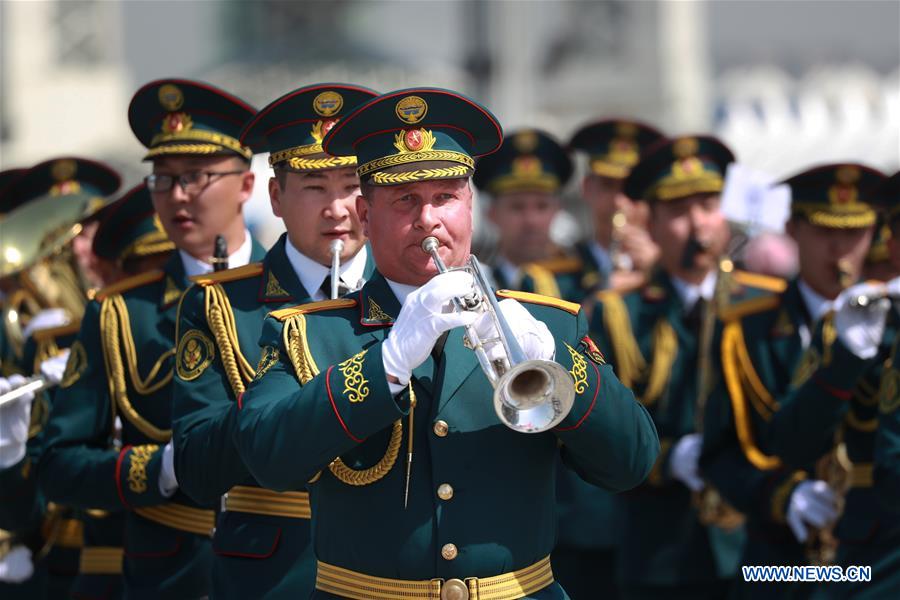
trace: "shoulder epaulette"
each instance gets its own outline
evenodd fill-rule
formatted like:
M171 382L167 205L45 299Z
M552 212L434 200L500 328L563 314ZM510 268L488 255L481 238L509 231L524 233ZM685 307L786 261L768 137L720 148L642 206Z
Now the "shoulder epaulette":
M308 303L271 312L270 316L280 321L284 321L292 316L299 314L307 314L331 309L350 308L357 306L357 301L353 299L345 298L341 299L327 300Z
M533 263L554 273L567 273L579 271L583 268L583 262L579 257L562 256L554 258L538 261Z
M96 295L97 300L101 301L112 295L119 294L142 286L162 280L165 275L164 270L154 270L127 278L100 290Z
M505 298L509 298L524 302L554 307L576 315L581 308L580 304L570 302L557 298L526 292L507 290L498 290L496 295Z
M744 271L737 270L732 273L733 281L739 284L762 289L778 293L785 291L788 284L786 280L778 277Z
M37 330L33 332L32 337L38 342L50 341L62 336L77 334L80 329L80 319L71 323L65 325Z
M194 276L188 279L201 286L211 285L217 283L221 283L250 278L262 274L264 268L262 263L251 263L240 267Z
M781 296L777 294L758 297L733 304L719 310L719 319L725 322L734 321L750 315L767 311L778 307L781 302Z

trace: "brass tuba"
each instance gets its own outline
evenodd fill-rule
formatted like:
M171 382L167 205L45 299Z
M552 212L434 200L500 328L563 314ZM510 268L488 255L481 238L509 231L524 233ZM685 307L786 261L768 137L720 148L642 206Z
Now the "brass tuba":
M482 369L494 388L493 404L500 421L515 431L523 433L539 433L555 427L567 416L573 406L575 393L573 381L567 370L554 361L527 358L518 343L512 330L503 315L493 290L486 278L477 258L473 254L463 268L475 277L476 294L454 298L454 304L457 310L487 311L491 314L499 335L496 339L480 340L473 326L466 327L466 345L475 351ZM438 255L439 241L434 237L426 237L421 244L423 251L430 254L439 273L443 273L449 270ZM500 343L504 351L504 357L498 360L490 360L486 347Z

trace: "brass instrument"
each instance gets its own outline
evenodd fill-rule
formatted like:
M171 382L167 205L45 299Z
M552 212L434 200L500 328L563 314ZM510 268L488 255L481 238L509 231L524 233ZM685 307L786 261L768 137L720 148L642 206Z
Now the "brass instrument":
M463 268L475 277L476 290L474 294L454 298L453 304L458 311L466 310L485 311L490 313L498 332L498 338L481 340L473 326L466 326L466 345L475 351L481 367L494 389L493 402L496 413L501 421L515 431L523 433L539 433L555 427L567 416L573 406L575 393L573 380L566 369L556 362L547 360L528 359L520 347L512 330L501 311L493 289L487 280L477 258L472 254ZM426 237L421 244L423 251L430 254L439 273L450 271L438 255L439 241L434 237ZM500 343L505 354L500 360L490 360L486 347Z
M713 301L703 306L698 355L698 394L695 406L695 431L701 434L703 430L703 417L707 400L713 386L713 379L711 353L716 319L719 308L727 305L731 290L734 265L731 259L727 257L720 259ZM692 494L692 502L698 512L698 519L703 525L714 526L726 531L737 529L745 522L745 516L724 500L716 489L707 482L703 489ZM701 249L698 242L697 249Z
M216 235L214 243L214 252L211 261L214 272L226 270L229 268L229 262L227 244L225 237L221 235Z
M833 449L817 461L815 467L815 478L824 481L835 492L837 499L837 516L834 521L822 528L811 530L804 547L809 564L822 566L834 564L839 543L834 534L834 529L844 510L846 495L851 486L852 464L847 454L846 444L841 440Z
M54 386L54 384L47 380L42 376L35 376L25 380L21 385L0 396L0 407L9 403L14 402L29 392L36 394L39 392Z
M331 265L331 277L330 281L331 285L330 294L330 299L337 299L339 296L340 270L340 257L345 243L340 239L335 239L330 244L330 250L332 262Z
M627 217L623 211L617 210L613 215L611 220L612 226L609 254L612 267L614 271L626 270L630 270L630 261L626 260L627 256L623 254L621 249L622 241L622 231L627 223Z
M72 319L81 319L91 286L82 275L70 243L82 230L82 221L95 199L86 196L82 198L47 196L28 203L6 215L0 224L0 278L8 280L13 288L3 309L3 324L14 353L20 357L25 340L23 332L31 317L46 308L63 308Z
M855 283L850 262L846 259L842 259L838 261L837 267L837 277L841 288L846 289Z

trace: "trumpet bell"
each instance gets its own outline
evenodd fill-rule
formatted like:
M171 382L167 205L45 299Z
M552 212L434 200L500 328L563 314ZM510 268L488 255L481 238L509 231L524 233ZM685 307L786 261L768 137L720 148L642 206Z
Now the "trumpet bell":
M523 433L539 433L557 426L568 414L573 406L575 394L573 381L568 371L557 362L544 360L527 360L513 366L500 377L496 384L493 397L495 410L500 420L513 430Z

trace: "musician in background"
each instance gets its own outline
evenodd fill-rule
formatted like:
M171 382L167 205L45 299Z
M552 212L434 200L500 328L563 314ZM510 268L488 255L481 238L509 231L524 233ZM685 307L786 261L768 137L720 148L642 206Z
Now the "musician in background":
M897 385L896 356L897 332L900 321L895 303L878 297L889 294L896 298L900 292L900 253L895 243L889 241L887 249L889 269L887 283L869 280L852 286L840 293L803 356L796 378L782 393L772 395L779 404L766 429L772 453L797 474L822 478L832 493L840 517L825 524L803 522L798 524L806 533L805 545L808 559L816 563L872 566L872 582L821 585L816 597L841 598L864 594L873 597L889 596L898 587L900 556L900 515L889 497L879 498L880 489L873 489L873 471L881 478L895 468L889 458L897 455L896 441L889 434L900 395ZM900 192L897 176L882 183L880 174L857 165L841 164L809 171L787 180L798 200L824 205L828 197L840 200L840 214L830 218L844 223L846 231L832 233L834 240L816 245L821 253L827 253L839 243L838 238L868 237L867 216L859 205L883 206L887 225L897 229ZM852 264L856 267L859 251L854 251Z
M225 237L228 264L239 267L265 254L246 229L242 209L251 194L255 176L249 169L252 151L238 141L240 129L257 112L240 99L204 83L167 78L144 85L132 98L128 116L134 134L147 148L153 171L145 180L162 227L177 249L163 268L127 278L103 290L89 303L46 429L47 446L40 470L40 483L50 500L86 509L127 510L123 573L126 598L197 598L209 594L211 562L209 534L215 524L212 505L201 506L179 491L174 471L171 438L172 380L175 368L177 308L190 277L211 272L216 236ZM122 420L121 451L109 447L116 416ZM202 346L197 349L198 360L204 359Z
M238 401L260 362L259 339L265 315L286 305L331 298L332 286L339 296L359 288L375 270L355 207L359 189L355 156L325 156L321 145L324 134L356 106L377 95L370 90L353 85L333 84L302 87L277 99L261 110L244 128L239 140L256 152L267 152L275 175L268 181L272 211L283 220L287 231L259 263L198 278L185 295L181 305L173 407L175 470L183 490L204 505L222 500L213 539L213 597L238 598L269 596L308 597L314 586L315 566L310 537L310 501L305 485L281 493L265 489L247 472L232 442ZM195 348L205 349L200 361L195 355ZM339 269L329 269L336 258Z
M495 151L502 142L502 129L487 109L453 91L418 87L385 94L363 105L335 126L323 143L327 154L356 155L362 188L356 205L379 269L361 290L338 301L314 302L272 312L262 330L263 359L239 406L237 444L246 465L261 484L278 489L299 489L310 480L315 499L313 521L318 574L313 598L492 598L496 600L564 598L564 593L553 577L548 557L555 541L554 465L561 443L564 460L595 484L617 491L637 485L649 470L659 448L650 420L586 336L586 324L577 304L534 294L505 291L499 309L527 359L555 360L562 369L557 387L574 392L573 405L554 429L529 435L510 428L535 423L528 414L515 411L502 422L492 403L493 390L473 351L464 345L462 325L477 327L480 341L497 337L493 312L455 311L451 299L472 295L476 283L470 271L440 273L433 255L421 246L429 236L440 242L435 252L449 267L461 267L471 255L474 158Z
M550 235L551 225L560 208L560 193L572 175L572 162L566 150L550 135L539 130L525 129L510 134L498 151L481 159L473 181L478 188L491 196L487 214L498 234L497 250L492 270L497 287L536 293L580 302L581 294L576 273L579 262L553 243Z
M594 293L591 311L591 330L601 350L605 351L623 383L631 388L653 417L661 442L661 454L645 484L615 499L621 544L618 557L619 582L623 598L724 598L735 572L743 534L737 523L713 522L701 513L698 500L705 487L697 468L701 442L698 413L707 385L703 366L709 362L709 338L714 334L715 308L719 263L725 252L730 233L719 203L727 165L735 159L729 149L716 138L705 136L681 136L658 144L632 169L623 189L627 197L644 199L650 206L649 233L660 249L659 267L645 287L624 295L610 289Z
M583 297L596 290L610 288L624 293L635 289L646 283L650 272L659 257L659 249L647 233L648 206L642 199L629 197L623 190L624 181L643 153L665 136L657 129L641 122L627 119L607 119L589 124L576 131L568 145L571 149L588 154L588 167L581 184L582 195L592 218L592 238L576 244L575 248L582 264L579 270L580 283Z
M852 311L845 290L861 278L864 260L871 243L876 217L871 190L885 179L879 172L858 164L840 163L809 169L784 181L791 189L791 216L785 231L795 240L799 254L799 274L777 294L737 304L721 315L725 325L715 356L720 357L720 378L707 404L701 470L727 500L747 515L748 539L741 561L745 565L798 565L834 561L831 532L846 490L850 489L846 502L861 509L838 525L837 537L849 547L869 548L881 526L871 489L871 469L853 467L859 461L870 463L878 381L860 381L862 360L875 354L881 334L875 336L872 348L868 343L872 329L883 328L885 311ZM761 597L788 594L806 595L811 589L798 583L738 584L739 597ZM875 564L863 553L858 564ZM817 465L818 457L831 455Z
M102 215L106 199L120 187L119 174L106 165L79 156L48 160L22 172L1 192L0 205L8 212L0 225L5 252L1 266L8 294L3 325L14 355L3 358L3 371L11 375L0 379L0 395L25 384L27 375L43 375L57 384L70 347L75 340L88 291L85 276L74 256L72 233ZM36 394L27 390L17 399L0 405L0 522L0 537L5 539L0 555L0 581L21 584L0 586L3 597L66 596L72 588L73 578L78 571L82 537L82 523L73 510L62 506L50 506L37 486L37 471L44 447L44 428L56 395L52 388Z

